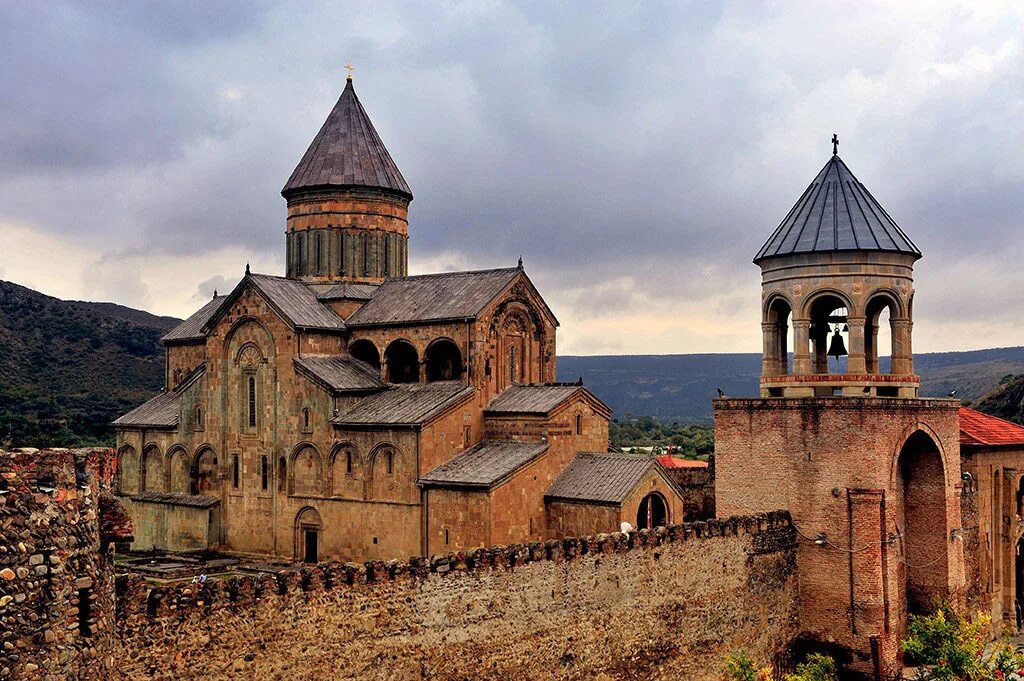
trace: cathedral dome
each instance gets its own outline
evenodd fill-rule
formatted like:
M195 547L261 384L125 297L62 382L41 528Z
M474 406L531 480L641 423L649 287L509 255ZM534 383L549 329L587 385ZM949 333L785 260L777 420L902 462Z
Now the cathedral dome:
M837 154L833 154L753 260L756 265L768 258L801 254L856 251L900 253L920 258L921 252L867 189L853 174Z
M319 189L362 188L390 191L411 199L412 192L383 143L355 93L352 81L348 80L339 99L282 190L282 194L286 199L300 192Z

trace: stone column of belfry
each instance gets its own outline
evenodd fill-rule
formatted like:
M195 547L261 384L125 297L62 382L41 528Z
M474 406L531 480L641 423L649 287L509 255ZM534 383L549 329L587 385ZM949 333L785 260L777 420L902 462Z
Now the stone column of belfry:
M809 346L810 342L809 330L810 328L810 320L806 319L793 319L794 343L793 373L799 375L806 375L811 373L811 363Z
M849 328L848 339L849 343L847 373L853 375L867 373L865 349L865 334L866 318L862 316L849 316L847 322Z
M906 375L913 373L913 359L911 353L911 342L912 322L908 319L895 319L890 322L892 331L891 374Z
M775 322L762 322L763 350L762 369L762 373L766 375L778 375L782 372L779 363L780 354L778 332L778 324Z

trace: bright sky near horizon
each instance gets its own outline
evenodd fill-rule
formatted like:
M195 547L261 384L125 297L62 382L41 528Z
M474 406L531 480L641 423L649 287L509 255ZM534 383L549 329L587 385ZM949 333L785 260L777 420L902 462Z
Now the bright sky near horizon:
M416 196L410 208L410 269L417 272L513 265L519 256L560 320L559 351L564 354L759 352L759 272L750 260L831 154L831 135L840 134L840 156L926 254L916 267L915 351L938 351L1024 344L1024 153L1024 4L1015 2L822 2L396 3L386 1L313 4L233 2L12 2L0 8L0 277L63 298L112 301L166 315L187 316L217 289L230 290L250 261L254 271L283 274L285 205L279 191L338 97L351 60L357 93Z

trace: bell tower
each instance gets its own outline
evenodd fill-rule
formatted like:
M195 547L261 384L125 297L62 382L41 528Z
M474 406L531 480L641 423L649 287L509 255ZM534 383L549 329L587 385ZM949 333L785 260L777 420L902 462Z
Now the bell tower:
M789 509L798 533L797 559L800 578L800 638L809 646L837 655L851 678L878 679L892 677L902 669L900 641L907 631L908 615L927 611L938 598L962 603L965 581L960 505L959 402L949 399L921 399L912 354L913 268L921 253L838 156L838 140L833 136L833 154L753 260L762 271L763 364L759 398L724 397L714 400L717 513L720 517Z
M914 373L912 352L913 266L922 253L837 155L838 138L833 139L833 154L753 260L762 269L762 318L763 352L761 391L763 397L854 396L916 397L920 380ZM880 339L890 338L891 359L887 364L880 360Z
M408 206L413 197L409 187L384 145L355 93L350 74L341 96L282 190L282 196L287 200L287 277L311 283L381 283L385 278L407 276Z

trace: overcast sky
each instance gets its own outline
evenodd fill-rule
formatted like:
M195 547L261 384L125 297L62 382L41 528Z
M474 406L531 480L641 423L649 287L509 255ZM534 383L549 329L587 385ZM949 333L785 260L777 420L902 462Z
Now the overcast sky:
M519 256L560 320L560 354L596 354L760 351L759 270L749 261L831 154L831 133L840 134L842 158L926 254L916 267L915 351L934 351L1024 344L1024 3L850 2L480 3L282 3L7 2L0 11L0 277L64 298L112 301L162 314L187 316L216 288L229 290L250 260L255 271L283 274L285 203L278 193L344 87L344 63L353 62L356 91L415 194L410 213L410 268L413 273L513 265Z

